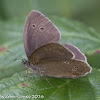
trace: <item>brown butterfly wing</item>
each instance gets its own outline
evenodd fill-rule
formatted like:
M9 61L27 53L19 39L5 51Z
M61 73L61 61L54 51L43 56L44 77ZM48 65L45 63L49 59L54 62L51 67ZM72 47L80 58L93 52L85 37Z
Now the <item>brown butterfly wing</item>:
M86 62L79 61L72 59L68 60L70 59L65 60L60 59L56 60L50 60L52 61L49 60L41 61L38 66L43 66L41 67L40 68L43 73L44 74L50 76L61 78L61 77L70 78L75 78L86 75L88 73L92 70L91 69L88 64L84 63Z
M58 58L66 59L70 59L74 57L72 56L74 56L72 52L69 51L69 50L59 43L49 43L47 44L42 46L35 50L31 55L29 59L30 64L33 65L37 63L41 60L48 59L53 59L55 58L60 59Z
M32 53L39 47L42 45L46 44L47 43L54 42L58 42L60 38L60 33L56 27L52 24L50 20L49 20L43 15L39 12L37 11L31 11L27 17L24 27L23 36L24 42L24 46L26 53L27 57L29 58Z
M74 57L73 59L79 60L83 61L87 63L87 60L84 54L76 47L70 44L62 44L67 48L72 52L73 52L75 56Z
M72 59L64 59L66 60L60 59L47 59L43 60L39 61L40 62L36 64L33 66L33 70L35 66L38 70L39 69L38 75L39 73L42 74L53 77L62 78L60 77L71 78L75 78L86 75L88 73L92 70L91 69L88 65L87 63L80 61Z

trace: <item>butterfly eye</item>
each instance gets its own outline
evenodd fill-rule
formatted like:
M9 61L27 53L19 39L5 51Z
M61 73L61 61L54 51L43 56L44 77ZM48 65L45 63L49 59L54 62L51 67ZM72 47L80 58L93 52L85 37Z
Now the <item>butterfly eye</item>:
M42 27L39 29L42 31L44 31L44 28Z
M33 24L32 23L32 27L35 28L37 26Z

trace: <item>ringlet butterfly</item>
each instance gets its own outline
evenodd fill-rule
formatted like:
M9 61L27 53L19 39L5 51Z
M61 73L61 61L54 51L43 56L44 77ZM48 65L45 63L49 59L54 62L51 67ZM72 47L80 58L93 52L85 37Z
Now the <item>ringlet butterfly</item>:
M27 67L33 71L33 73L40 74L38 75L42 74L48 76L60 78L75 78L79 77L84 76L88 73L90 73L92 69L87 62L87 60L86 58L79 49L74 46L70 44L64 44L58 43L58 42L60 38L60 33L56 27L57 26L53 25L51 21L44 16L44 15L37 11L31 11L27 17L25 22L23 34L24 43L24 47L26 52L27 58L28 56L28 61L24 59L22 59L22 63Z

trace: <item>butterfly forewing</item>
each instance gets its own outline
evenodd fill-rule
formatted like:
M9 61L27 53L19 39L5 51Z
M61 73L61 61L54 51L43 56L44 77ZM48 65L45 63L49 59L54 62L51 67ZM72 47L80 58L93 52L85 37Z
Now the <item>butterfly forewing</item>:
M48 59L53 59L55 58L60 59L58 58L62 59L60 58L65 59L69 59L73 58L74 55L72 55L74 54L62 45L58 43L49 43L47 44L42 46L35 50L31 55L29 59L30 64L33 65L37 63L41 60Z
M43 15L39 12L37 11L31 11L27 17L24 27L23 37L24 41L24 46L26 53L27 57L29 58L32 53L39 47L45 44L52 42L58 42L60 38L60 34L57 28L52 24L50 20L49 20Z

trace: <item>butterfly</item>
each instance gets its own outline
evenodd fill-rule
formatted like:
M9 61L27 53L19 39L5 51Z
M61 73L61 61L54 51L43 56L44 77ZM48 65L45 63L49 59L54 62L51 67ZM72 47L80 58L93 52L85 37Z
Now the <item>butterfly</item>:
M52 77L63 78L75 78L79 77L84 76L88 73L90 73L92 69L87 62L87 60L84 54L76 47L70 44L65 44L59 43L60 37L60 32L57 28L51 21L38 11L31 11L28 15L25 22L23 34L24 46L25 50L28 60L22 59L22 63L27 67L33 71L33 73L35 73L39 75L43 74L44 75Z

